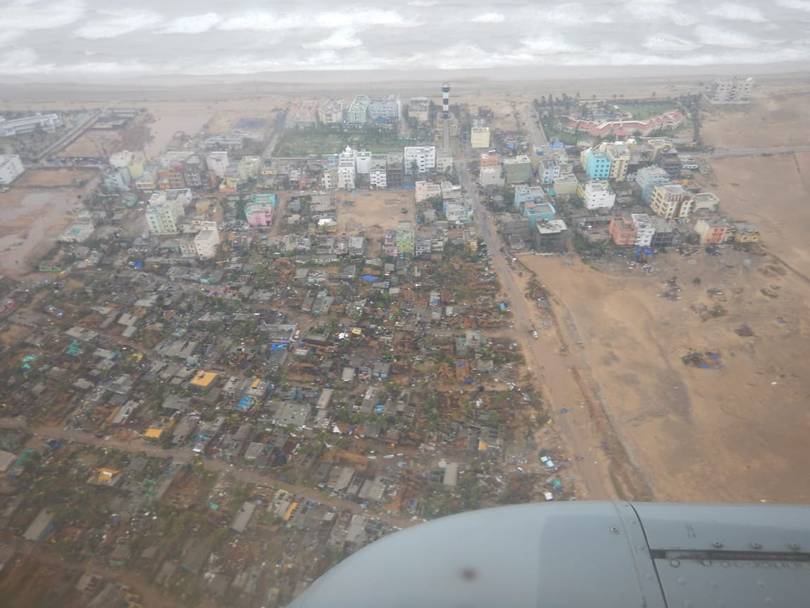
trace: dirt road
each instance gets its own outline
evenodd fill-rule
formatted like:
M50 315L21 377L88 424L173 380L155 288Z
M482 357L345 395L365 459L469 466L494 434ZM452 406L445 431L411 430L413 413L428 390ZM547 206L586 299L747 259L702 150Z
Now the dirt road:
M219 460L202 458L201 463L206 470L216 473L227 473L242 482L260 485L269 485L275 488L328 505L340 510L372 515L393 526L400 527L407 527L418 523L406 517L384 512L375 512L365 509L356 503L328 495L315 488L287 483L271 477L263 473ZM138 453L160 458L170 457L179 462L191 462L200 457L188 448L174 448L168 449L146 442L139 437L128 440L119 440L112 437L97 437L90 433L53 426L42 425L28 429L34 436L31 441L32 446L40 445L46 440L55 439L106 448L110 448L131 453ZM17 419L0 419L0 428L26 428L23 420Z
M493 227L493 221L481 203L477 189L467 168L467 163L472 157L472 152L467 150L465 162L459 162L459 174L462 185L472 199L481 234L492 256L492 263L503 289L506 293L514 315L514 339L521 345L530 372L538 389L548 403L551 417L569 447L581 488L579 494L584 498L651 498L651 492L632 465L621 443L616 436L598 398L593 393L592 385L584 371L575 366L569 358L561 352L567 350L566 336L558 325L557 339L552 343L535 339L530 334L532 328L539 325L540 320L534 305L525 295L525 281L518 277L511 261L501 251L504 245ZM564 311L555 310L555 319Z

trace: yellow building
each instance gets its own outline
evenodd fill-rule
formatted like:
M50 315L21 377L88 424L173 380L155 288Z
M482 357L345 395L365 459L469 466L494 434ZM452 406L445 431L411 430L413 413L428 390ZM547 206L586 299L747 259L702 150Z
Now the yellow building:
M164 429L160 426L152 425L145 431L144 435L147 439L158 440L160 439L163 433Z
M490 131L489 127L481 125L474 125L471 127L470 140L472 149L488 149L490 146Z
M191 381L191 385L200 388L207 388L215 381L218 376L218 374L214 372L208 372L201 370L196 373L194 377Z

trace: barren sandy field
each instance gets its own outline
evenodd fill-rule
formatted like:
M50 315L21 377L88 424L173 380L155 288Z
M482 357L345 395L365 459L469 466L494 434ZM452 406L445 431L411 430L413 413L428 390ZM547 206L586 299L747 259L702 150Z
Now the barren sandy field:
M93 130L91 129L61 151L57 156L62 157L89 156L94 156L107 157L123 148L123 144L121 136L117 131L111 131Z
M58 236L71 223L71 213L81 207L81 199L92 187L96 180L88 179L95 172L61 170L57 171L32 171L25 173L10 192L0 193L0 273L19 278L32 269L43 255L48 251ZM71 187L75 180L83 181L85 185Z
M716 186L710 187L720 198L721 206L731 217L756 223L760 229L765 246L788 264L806 276L810 276L810 203L810 153L781 156L719 159L712 162Z
M719 257L684 258L672 253L654 274L611 275L596 271L578 261L568 266L561 259L527 256L522 259L553 294L571 348L570 359L598 388L600 396L632 459L639 465L659 500L760 501L807 502L810 498L810 479L805 472L810 450L805 436L810 420L807 404L810 387L806 366L810 326L810 285L771 258L732 251ZM719 352L723 365L717 370L686 366L680 358L691 350ZM659 296L665 279L675 275L683 291L676 302ZM701 305L710 309L718 304L725 314L703 321L699 313ZM745 324L754 334L747 338L736 333ZM707 289L718 288L723 295L709 296Z
M810 92L786 94L780 94L764 97L764 91L756 91L757 99L749 105L737 106L706 106L703 116L702 137L706 143L719 148L785 146L797 144L806 144L810 142Z
M415 222L415 207L413 191L397 190L375 192L363 191L352 193L339 193L337 197L337 207L338 233L350 233L364 230L368 233L373 233L374 237L381 236L383 231L387 229L396 228L399 222L405 220ZM351 205L341 201L352 201ZM404 208L407 213L401 213Z

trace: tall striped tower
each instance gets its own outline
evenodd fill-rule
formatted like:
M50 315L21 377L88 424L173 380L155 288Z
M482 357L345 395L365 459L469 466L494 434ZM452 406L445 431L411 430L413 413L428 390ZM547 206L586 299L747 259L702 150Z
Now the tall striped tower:
M449 101L450 87L449 83L443 83L441 88L442 90L442 110L443 132L443 148L444 152L449 153L450 149L449 134L449 118L450 114L449 107L450 103Z

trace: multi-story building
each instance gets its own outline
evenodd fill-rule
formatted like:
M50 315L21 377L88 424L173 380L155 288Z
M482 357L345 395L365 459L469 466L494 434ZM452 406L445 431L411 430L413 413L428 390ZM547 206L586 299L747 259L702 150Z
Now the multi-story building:
M339 125L343 123L344 117L344 105L342 99L328 99L320 103L318 107L318 120L323 125Z
M425 97L414 97L409 100L407 105L408 115L409 118L415 120L420 123L428 123L430 118L430 100Z
M433 198L442 198L442 189L440 184L420 180L415 182L415 202L418 203Z
M513 158L506 158L503 162L503 167L506 185L511 185L530 182L532 175L532 168L531 161L527 155L520 155Z
M369 175L369 187L372 189L387 189L387 160L385 155L373 155L371 161Z
M667 219L680 218L686 218L691 214L694 206L694 197L680 185L672 184L665 184L655 187L650 205L651 209L658 215Z
M156 174L152 168L144 167L140 175L136 179L134 183L136 188L144 192L154 191L157 187Z
M671 246L675 244L678 236L673 221L662 218L652 215L651 220L655 231L651 243L652 247L661 248Z
M567 226L562 219L553 219L546 221L538 221L533 228L534 248L538 251L549 253L565 251L567 232Z
M730 79L717 80L710 86L706 96L710 103L717 104L733 104L748 103L751 97L754 81L751 77L743 79L738 77L734 77Z
M609 178L618 181L624 181L626 177L631 158L631 153L628 144L624 142L615 142L611 143L604 143L600 145L600 150L610 162L610 169Z
M413 255L415 250L415 231L411 222L407 221L400 221L396 230L395 239L395 244L399 255Z
M610 221L608 230L614 244L618 246L630 246L635 245L636 239L636 231L634 223L628 218L623 216L615 216Z
M589 181L579 187L578 192L583 201L587 210L602 209L608 209L612 208L615 202L616 195L611 189L608 181Z
M9 185L20 175L25 171L19 155L13 154L2 154L0 157L0 185L5 186Z
M389 153L386 158L386 174L387 186L390 188L397 188L402 186L404 174L404 158L402 153Z
M447 221L453 224L465 224L471 221L473 213L472 208L463 200L443 200L443 212Z
M557 199L570 197L577 194L579 187L579 183L576 177L573 173L563 174L553 180L553 190Z
M154 193L150 198L146 210L146 220L150 233L157 235L179 234L178 221L185 213L185 206L191 202L191 190L167 190Z
M355 190L356 166L354 159L342 158L338 161L337 174L337 188L343 190Z
M481 165L479 175L479 184L483 187L493 186L498 187L503 186L504 182L501 165L499 163L494 165Z
M717 217L702 218L696 222L694 228L695 232L699 235L701 244L706 245L716 245L725 243L728 239L730 231L733 233L732 225L726 219Z
M367 111L367 116L369 121L377 125L391 125L395 124L399 121L401 114L401 104L399 99L392 95L385 99L375 99L368 104Z
M322 176L322 185L324 190L333 190L337 188L338 182L338 171L336 167L331 167L325 169Z
M172 163L158 170L157 175L157 187L162 190L177 189L181 189L186 187L186 185L182 163Z
M223 178L227 171L229 164L228 152L226 150L210 151L206 157L206 161L207 169L218 177Z
M220 242L220 238L218 230L214 227L203 230L196 235L193 240L195 251L197 256L203 259L210 259L216 256L218 246Z
M346 124L353 126L362 126L366 124L368 116L367 112L371 101L367 96L362 95L354 98L354 99L346 111Z
M202 188L206 183L202 159L197 155L195 154L188 157L183 164L183 175L186 186L190 188Z
M649 215L645 214L634 213L630 215L635 230L636 236L634 244L640 247L648 247L652 245L653 237L655 233L655 227Z
M581 159L582 165L589 179L594 180L606 180L610 178L611 172L611 160L607 155L597 151L592 148L590 148L582 152Z
M665 171L659 167L652 166L639 169L635 175L635 183L639 186L642 201L648 205L651 203L654 191L656 187L670 183L669 175Z
M436 166L436 150L435 146L406 146L403 151L403 155L404 169L406 174L411 175L418 173L424 173L435 170Z
M59 115L52 113L47 114L37 114L11 119L6 119L0 116L0 137L12 137L33 132L38 129L48 132L53 132L62 125L62 121Z
M240 181L245 182L258 177L262 164L262 159L258 156L245 155L240 160L237 169Z
M560 177L561 173L561 164L555 156L541 159L538 166L538 177L541 183L545 185L549 185L553 184L554 180Z
M254 193L249 201L245 206L245 215L247 223L251 226L256 227L265 227L271 225L275 206L277 201L276 195L271 193Z
M732 224L733 234L730 234L730 239L737 243L749 243L758 242L760 239L760 233L756 225L744 222L735 222Z
M472 124L470 134L470 141L472 149L488 149L490 146L490 128L481 120L475 119Z
M695 213L703 211L712 212L716 212L719 207L719 199L715 194L708 192L702 192L700 193L694 194L694 211Z
M535 224L539 222L548 222L554 220L556 216L556 209L550 202L526 202L523 207L521 212L523 216L527 218L529 223L530 228L534 228Z
M514 208L519 211L522 209L525 203L537 203L544 202L548 199L546 193L541 186L529 186L525 184L517 184L514 189Z
M453 167L453 160L452 155L443 151L439 151L437 154L436 165L436 171L442 173L446 173L452 171Z
M371 169L372 157L373 156L371 152L365 150L361 150L355 154L356 171L358 175L368 175Z

